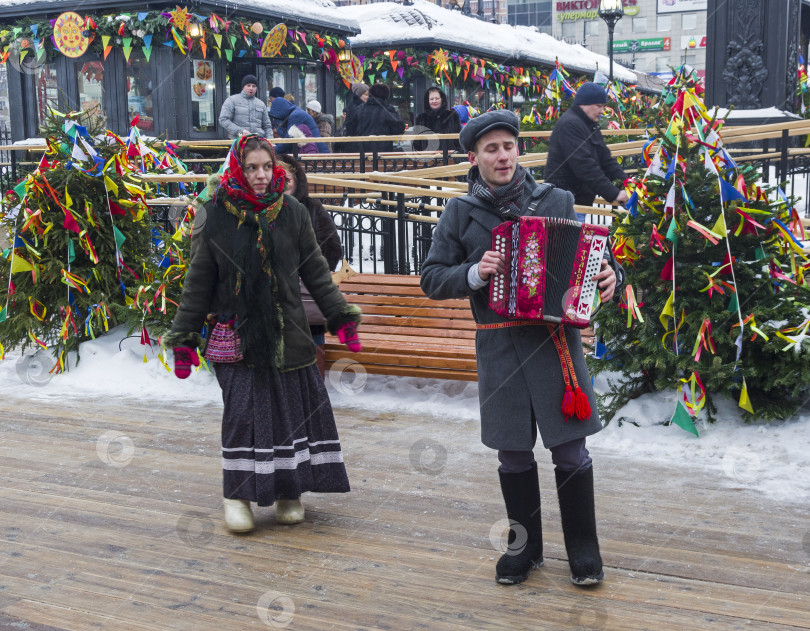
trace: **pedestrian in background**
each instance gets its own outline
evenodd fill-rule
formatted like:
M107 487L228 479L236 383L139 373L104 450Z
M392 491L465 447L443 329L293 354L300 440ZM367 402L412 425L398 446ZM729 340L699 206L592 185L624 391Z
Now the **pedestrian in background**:
M244 75L241 84L242 89L240 93L230 96L223 104L219 118L219 123L226 131L231 139L246 134L257 134L266 137L273 137L273 132L266 105L260 99L256 98L258 83L255 75Z
M385 84L380 83L370 87L368 100L359 107L353 128L347 128L347 136L398 135L405 131L405 124L399 116L395 108L387 102L390 96L390 88ZM367 152L393 152L393 140L363 142L363 149Z
M434 84L425 93L423 99L424 111L417 116L414 129L421 135L426 130L439 134L458 134L461 130L461 124L459 116L455 109L449 107L447 96L441 88ZM437 147L435 141L421 140L413 140L413 149L419 151L428 149L442 151L446 149L451 153L459 151L458 137L450 139L440 139Z
M322 107L319 101L315 100L310 100L306 105L306 111L314 120L318 128L321 137L332 137L334 132L334 125L335 121L333 116L322 112ZM330 143L325 143L330 150L331 150Z
M356 120L360 107L369 100L369 86L361 82L351 84L350 96L349 101L346 105L343 115L344 116L343 123L339 131L339 135L344 136L349 136L348 129L356 129ZM340 143L339 151L350 153L359 151L359 147L358 143L351 141Z
M601 133L599 121L607 101L606 90L598 84L589 82L582 85L576 93L573 104L556 122L550 138L545 181L573 194L576 205L592 206L597 194L610 203L622 205L628 201L627 192L614 185L614 180L625 181L627 176L609 150ZM582 213L577 213L578 220L584 221L586 216Z
M317 125L309 114L285 98L276 98L270 108L270 116L276 137L283 138L314 138L314 142L300 145L299 151L305 153L329 153L328 147L322 142L317 141L320 135ZM276 144L275 149L277 153L291 153L293 149L293 143ZM307 148L308 144L313 145Z
M277 156L280 165L285 171L287 178L286 194L291 195L307 208L318 245L332 272L344 257L342 247L336 226L331 216L324 208L322 203L317 199L309 196L308 183L305 171L301 163L289 154L281 154ZM311 334L316 347L316 364L322 377L325 377L325 318L305 286L301 283L301 295Z

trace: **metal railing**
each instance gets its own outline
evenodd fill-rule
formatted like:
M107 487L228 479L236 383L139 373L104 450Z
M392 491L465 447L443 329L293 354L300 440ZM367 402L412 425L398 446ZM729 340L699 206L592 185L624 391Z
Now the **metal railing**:
M418 274L429 250L433 230L448 200L466 192L467 155L442 151L365 152L354 154L303 154L299 157L309 175L310 195L319 199L335 220L347 259L357 271L396 274ZM810 120L786 125L724 129L724 139L728 150L740 164L753 163L761 167L764 182L791 182L787 194L807 199L810 195L810 150L796 146L799 135L810 133ZM173 216L183 209L181 183L191 193L203 186L207 171L217 170L230 141L181 142L182 157L193 171L186 176L155 177L154 182L159 182L159 196L166 196L166 203L152 202L154 221L165 226L171 225ZM38 163L36 152L20 161L18 152L29 148L0 146L0 155L6 165L0 187L4 192ZM643 168L640 156L641 141L610 145L627 172ZM535 179L542 181L546 154L524 154L520 159ZM612 211L605 204L593 210L587 220L593 223L610 222ZM546 137L549 132L523 132L521 141ZM377 137L372 139L351 139L360 143L378 141ZM625 135L638 134L640 130L626 130ZM342 141L344 137L326 140ZM4 137L0 128L0 143Z

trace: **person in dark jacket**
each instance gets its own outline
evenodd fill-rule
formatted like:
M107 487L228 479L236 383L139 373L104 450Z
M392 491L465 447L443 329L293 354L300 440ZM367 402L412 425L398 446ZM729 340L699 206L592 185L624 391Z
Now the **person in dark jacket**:
M603 87L594 83L585 83L578 90L573 104L560 118L555 125L550 138L545 181L572 193L576 204L591 206L597 194L611 203L622 205L629 201L626 192L613 184L615 180L625 181L628 177L612 156L603 139L598 122L608 98ZM577 213L579 220L584 221L586 215Z
M283 193L286 183L283 169L277 166L271 143L256 135L245 135L233 143L219 185L195 216L190 258L180 302L165 344L173 350L176 377L186 379L193 365L199 365L198 348L205 347L205 358L211 361L223 394L222 446L225 522L231 532L247 532L255 528L250 502L266 507L275 503L278 523L298 523L305 517L300 497L303 492L349 492L349 486L333 414L323 380L315 367L315 351L298 288L301 278L326 318L329 329L352 351L362 350L356 331L360 316L359 308L347 304L331 277L327 263L319 249L307 209L294 198ZM207 320L211 328L206 345L199 331Z
M472 166L468 175L469 195L450 199L435 229L430 250L422 268L421 287L427 296L435 300L469 298L477 328L476 341L482 443L498 451L500 484L511 529L507 551L496 564L496 580L504 585L526 581L531 570L544 564L538 474L533 449L538 432L556 467L555 474L565 543L573 583L580 585L595 584L604 578L596 531L592 462L585 445L585 438L602 430L578 331L572 328L504 318L489 307L489 285L493 274L505 272L505 255L492 249L492 230L503 222L528 213L573 220L573 195L549 185L537 185L531 175L518 164L519 119L511 112L503 110L485 113L467 123L459 137L461 148L467 151ZM592 277L609 301L616 290L616 271L603 259L600 271ZM572 388L568 386L570 374L577 402L576 419L560 407Z
M349 136L348 129L356 129L356 118L360 108L369 98L369 86L361 82L351 84L350 99L344 110L344 115L343 122L337 135L344 136ZM355 152L359 151L359 145L355 142L342 142L336 147L336 151L345 152Z
M277 157L287 176L287 192L304 205L309 211L311 221L320 250L333 272L342 259L343 255L342 247L335 223L320 201L309 196L307 178L303 166L292 156L280 153ZM301 291L310 331L316 346L316 364L323 378L325 375L325 321L323 315L317 307L305 287L302 284Z
M425 92L423 99L424 111L417 116L414 128L420 134L425 133L425 129L438 134L458 134L462 127L458 112L453 108L449 108L447 96L439 87L434 85ZM443 139L438 141L418 140L413 140L413 149L419 151L428 149L442 151L446 149L450 152L455 152L459 150L459 146L457 138Z
M389 87L385 84L376 84L370 87L368 101L358 108L357 115L353 120L352 128L347 124L347 136L396 135L401 134L405 131L405 124L401 119L393 106L387 103L390 93ZM393 140L361 143L365 152L393 152Z
M270 107L270 117L276 136L282 138L288 138L292 137L303 138L320 137L320 133L316 124L312 117L303 110L284 98L275 98ZM276 153L291 153L293 148L292 143L275 144ZM313 153L330 153L328 148L324 142L314 142L317 151L309 151ZM303 143L301 147L307 147ZM304 148L302 152L308 152Z

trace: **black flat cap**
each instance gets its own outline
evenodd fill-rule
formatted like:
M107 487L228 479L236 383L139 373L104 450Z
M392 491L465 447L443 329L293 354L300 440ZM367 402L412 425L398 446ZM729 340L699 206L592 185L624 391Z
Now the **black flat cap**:
M508 110L494 110L471 119L463 128L459 135L459 140L462 150L468 152L473 150L478 139L488 132L497 129L504 129L510 132L517 138L519 133L519 120L516 114Z

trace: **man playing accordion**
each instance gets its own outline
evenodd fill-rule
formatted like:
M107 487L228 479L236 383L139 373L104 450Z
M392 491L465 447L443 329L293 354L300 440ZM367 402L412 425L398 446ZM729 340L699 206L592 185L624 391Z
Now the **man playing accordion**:
M432 299L469 298L477 327L476 339L482 443L498 451L500 483L511 527L507 552L497 561L496 580L506 585L526 581L530 570L544 564L538 474L533 451L538 431L544 447L552 451L566 549L575 585L591 585L604 579L596 531L592 462L584 438L602 430L578 331L568 326L546 326L544 322L515 321L499 315L489 307L489 284L494 275L505 273L505 256L491 247L492 231L497 225L528 213L576 221L572 194L537 182L518 162L519 119L511 112L502 110L489 112L471 120L460 133L460 146L468 152L471 168L468 174L469 194L449 201L434 232L432 246L422 268L421 287ZM616 271L605 258L593 280L597 282L603 302L611 299L616 289ZM571 384L575 384L578 414L566 415L559 401L574 398Z

